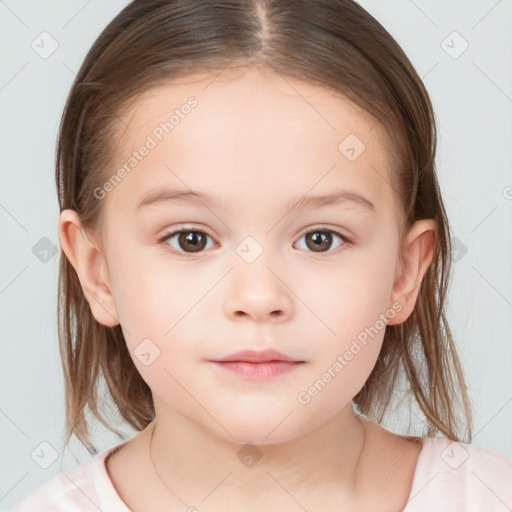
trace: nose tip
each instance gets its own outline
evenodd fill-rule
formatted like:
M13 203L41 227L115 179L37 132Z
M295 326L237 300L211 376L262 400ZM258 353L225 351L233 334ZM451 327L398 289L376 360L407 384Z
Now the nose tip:
M258 262L250 265L242 263L240 267L232 277L226 290L226 297L224 303L224 313L234 319L241 320L248 318L260 321L282 321L291 315L293 305L290 295L289 289L281 278L266 265L257 265Z

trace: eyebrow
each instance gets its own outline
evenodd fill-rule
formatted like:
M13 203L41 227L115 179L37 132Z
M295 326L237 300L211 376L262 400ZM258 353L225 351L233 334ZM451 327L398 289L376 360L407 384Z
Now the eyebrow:
M202 203L209 207L216 208L226 208L229 202L221 201L203 192L188 190L157 189L151 191L137 202L136 209L138 210L161 203L167 203L179 201L194 203ZM305 195L300 198L291 200L286 206L286 212L293 209L318 208L335 204L355 203L363 207L372 212L376 212L376 207L372 201L355 191L343 190L323 195Z

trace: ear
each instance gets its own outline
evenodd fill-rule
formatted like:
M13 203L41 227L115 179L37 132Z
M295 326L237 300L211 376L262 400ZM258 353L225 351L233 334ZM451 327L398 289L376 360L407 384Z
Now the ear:
M119 317L111 291L110 279L105 258L95 244L90 241L81 225L78 213L74 210L66 209L61 212L59 220L59 239L64 252L77 274L85 296L90 306L93 316L100 324L111 327L119 324Z
M434 256L437 237L437 223L432 219L424 219L416 222L411 228L407 236L403 250L403 264L398 260L395 272L395 277L392 292L390 305L398 303L402 304L402 309L393 318L388 320L388 325L400 324L406 321L413 311L419 291L422 280L430 265Z

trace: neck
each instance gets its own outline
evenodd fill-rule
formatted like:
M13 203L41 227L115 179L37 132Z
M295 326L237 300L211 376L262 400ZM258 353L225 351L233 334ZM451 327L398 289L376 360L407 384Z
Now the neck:
M156 478L183 503L193 504L200 509L203 504L209 509L236 510L259 510L263 507L275 509L280 503L282 509L296 507L299 502L309 511L325 500L341 499L355 503L358 478L361 470L361 456L364 451L367 424L355 415L350 403L328 422L298 438L275 444L249 443L235 443L217 436L169 410L157 415L157 420L151 428L151 455ZM332 495L334 488L337 496Z

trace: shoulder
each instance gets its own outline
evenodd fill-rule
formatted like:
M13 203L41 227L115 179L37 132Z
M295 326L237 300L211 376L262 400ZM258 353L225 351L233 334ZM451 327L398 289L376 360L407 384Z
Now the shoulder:
M104 460L107 455L118 449L119 445L103 451L95 455L90 459L69 470L63 471L37 487L27 494L11 508L8 512L65 512L85 512L102 510L103 498L108 495L108 475L105 469Z
M512 460L506 456L484 448L443 438L424 438L422 450L417 465L410 497L404 512L417 512L429 509L441 512L455 510L496 512L509 510L512 505Z

